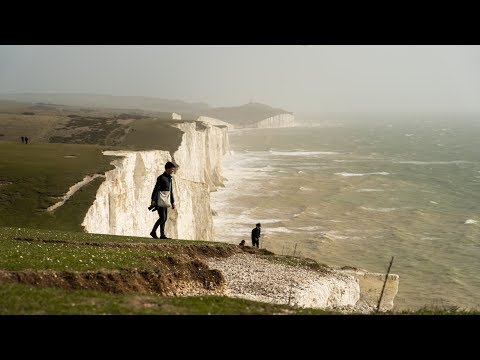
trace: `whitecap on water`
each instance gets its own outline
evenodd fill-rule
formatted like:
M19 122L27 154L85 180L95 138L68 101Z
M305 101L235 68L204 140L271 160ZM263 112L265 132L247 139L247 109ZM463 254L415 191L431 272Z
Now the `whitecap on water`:
M338 175L346 177L357 176L374 175L387 175L391 174L387 172L382 172L364 173L354 173L342 172L340 173L335 173L335 175Z
M363 189L359 189L355 191L359 192L382 192L385 190L381 189L377 189L365 188Z

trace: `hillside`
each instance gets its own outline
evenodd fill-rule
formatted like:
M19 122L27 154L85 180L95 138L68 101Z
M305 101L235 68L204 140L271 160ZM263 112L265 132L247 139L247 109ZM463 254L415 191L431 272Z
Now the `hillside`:
M111 148L132 149L160 149L174 152L181 143L182 132L170 125L179 123L179 121L168 118L166 112L122 112L126 109L85 109L61 105L53 105L22 103L11 101L0 101L0 141L20 142L20 136L28 136L30 143L59 143L101 145ZM155 134L164 134L161 140Z
M18 94L0 94L0 99L7 100L12 100L27 103L43 103L46 105L63 105L87 108L103 108L126 109L134 110L139 109L146 111L177 112L198 112L209 108L208 104L202 103L189 103L179 100L173 100L150 97L138 96L117 96L97 94L93 94L73 93L69 94L61 93L20 93Z
M170 111L181 114L183 120L196 120L200 116L206 116L222 120L234 125L244 127L277 115L294 113L278 108L274 108L264 104L251 102L240 106L228 107L212 107L204 103L189 103L179 100L170 100L150 97L98 95L94 94L41 94L32 93L28 94L0 94L0 109L19 108L23 103L25 112L33 112L37 115L43 112L55 113L55 115L66 115L66 113L82 116L115 118L126 113L132 118L149 117L160 118Z

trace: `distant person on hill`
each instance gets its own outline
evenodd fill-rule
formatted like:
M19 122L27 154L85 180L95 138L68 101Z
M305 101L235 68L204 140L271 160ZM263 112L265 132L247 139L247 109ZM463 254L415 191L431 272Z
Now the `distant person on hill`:
M170 239L165 234L165 226L167 219L167 207L171 207L175 209L174 199L172 185L172 175L176 167L173 163L169 161L165 165L165 170L163 174L157 177L157 180L151 195L151 204L148 210L156 209L159 215L159 219L155 223L150 235L157 240L158 237L156 233L157 228L160 226L160 239Z
M25 137L21 136L22 145L24 142L24 138Z
M261 235L261 224L259 223L257 223L255 228L253 228L251 232L252 246L255 247L259 248L259 239Z
M28 137L23 138L25 139L25 144L28 144Z

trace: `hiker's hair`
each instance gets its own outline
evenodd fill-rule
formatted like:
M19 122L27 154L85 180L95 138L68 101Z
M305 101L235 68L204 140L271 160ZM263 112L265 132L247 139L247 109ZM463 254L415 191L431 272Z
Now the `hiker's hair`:
M172 162L168 161L165 165L165 170L172 168L176 168L176 167Z
M256 226L261 226L261 224L259 223L257 223Z

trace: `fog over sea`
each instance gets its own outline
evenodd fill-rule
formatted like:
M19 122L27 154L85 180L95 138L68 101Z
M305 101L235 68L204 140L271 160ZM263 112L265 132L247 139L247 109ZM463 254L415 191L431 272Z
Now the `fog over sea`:
M452 306L480 309L480 117L424 116L393 117L322 121L314 119L292 128L262 129L237 129L229 132L230 152L223 161L225 187L211 194L216 240L237 244L243 239L251 246L250 231L258 221L263 225L260 246L279 254L293 254L296 245L296 253L334 267L351 266L385 274L391 257L395 256L391 272L400 275L399 291L395 300L395 309L414 309L427 305Z

